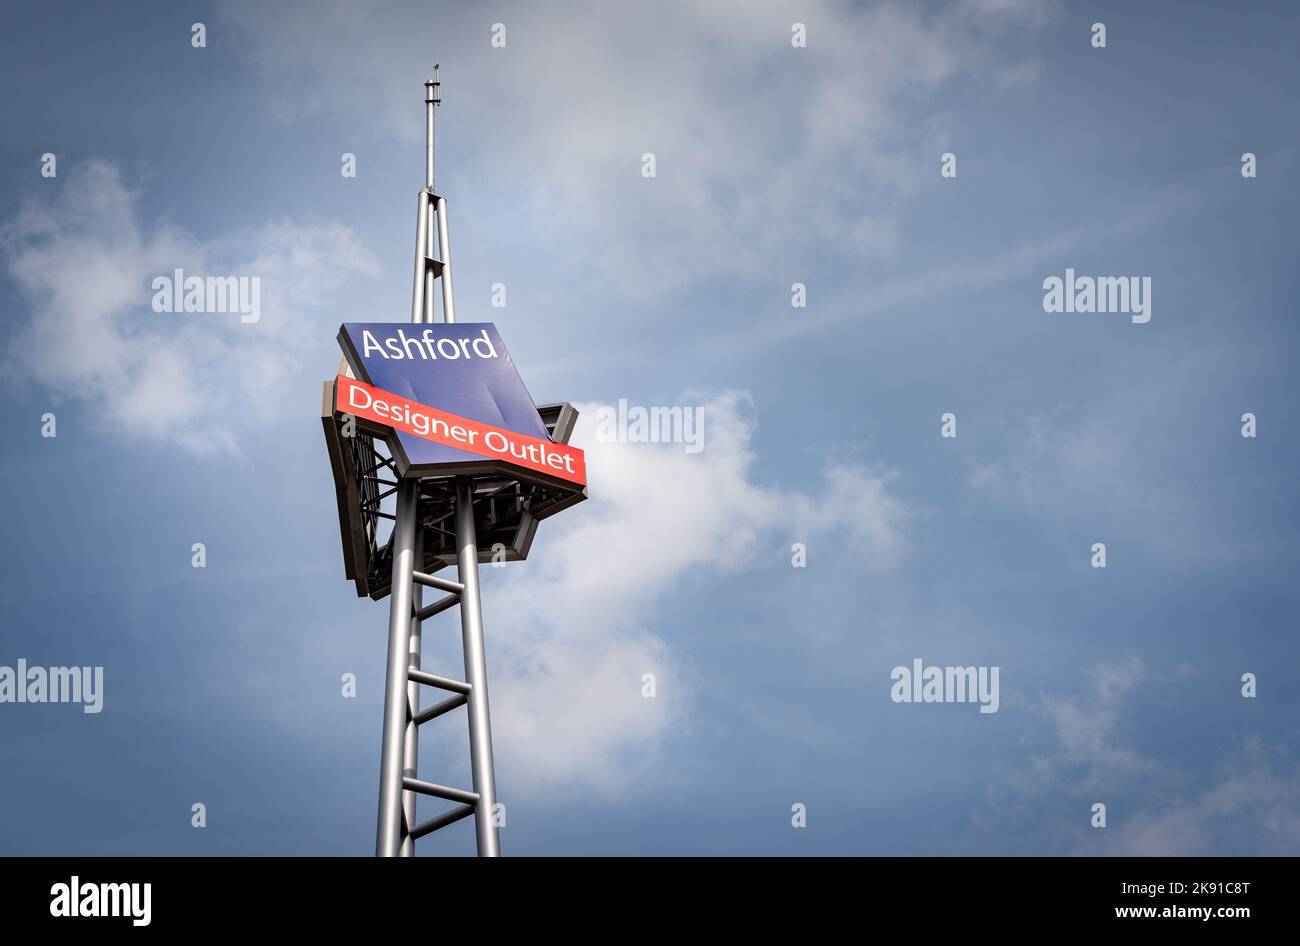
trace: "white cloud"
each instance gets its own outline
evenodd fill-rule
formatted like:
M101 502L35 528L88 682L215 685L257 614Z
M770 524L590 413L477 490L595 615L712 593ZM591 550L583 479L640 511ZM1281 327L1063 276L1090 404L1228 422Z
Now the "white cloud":
M494 650L492 699L498 754L514 774L535 783L573 783L608 792L627 789L661 758L659 750L691 705L695 685L689 659L668 641L711 633L706 620L668 633L655 623L656 606L680 589L758 564L759 551L791 536L813 540L847 518L852 527L836 540L861 546L867 565L887 569L902 553L909 510L888 491L889 475L854 466L828 467L825 488L813 496L761 486L754 479L753 425L746 395L730 391L705 402L705 447L699 454L686 454L679 446L595 442L595 405L584 405L574 441L586 450L592 499L542 525L531 564L487 598ZM642 674L656 673L658 697L641 697Z
M1181 665L1151 676L1137 657L1097 665L1090 674L1090 688L1079 698L1046 698L1040 706L1052 729L1052 750L1032 757L1028 765L992 786L989 795L994 808L975 817L987 827L998 821L1035 822L1055 846L1081 853L1133 856L1182 856L1218 853L1293 854L1300 844L1300 773L1284 746L1268 748L1251 738L1213 759L1203 752L1190 770L1133 747L1127 734L1141 731L1131 696L1141 688L1167 685L1185 694L1189 666ZM1106 802L1108 823L1104 829L1090 827L1091 804Z
M1055 12L1059 5L1055 0L960 0L959 7L963 12L976 16L1012 16L1022 20L1028 18L1032 20L1041 19L1050 12Z
M1074 772L1070 780L1079 790L1097 790L1129 776L1153 772L1158 766L1123 744L1120 714L1125 697L1142 682L1144 675L1143 663L1135 657L1122 662L1100 664L1092 672L1092 691L1085 700L1045 699L1045 709L1055 726L1059 752L1053 763Z
M73 169L54 195L30 202L0 232L6 266L25 303L4 368L10 377L44 384L56 402L78 399L100 413L104 426L136 437L171 440L199 452L238 448L230 417L268 416L285 402L285 383L298 366L308 335L310 309L327 301L344 280L356 274L377 275L377 265L348 228L336 225L302 226L280 221L206 242L172 225L150 226L142 220L140 195L127 188L112 164L92 162ZM152 279L180 267L189 275L255 276L261 279L261 319L244 325L237 314L162 314L152 311Z
M1066 399L1041 406L1019 419L1008 418L1004 452L971 462L967 484L978 494L1019 507L1046 527L1060 528L1076 535L1085 528L1084 552L1095 542L1105 542L1112 568L1117 548L1132 563L1134 550L1169 561L1217 565L1255 560L1266 568L1276 555L1238 508L1205 500L1204 468L1220 457L1236 433L1234 412L1223 409L1220 391L1232 387L1242 372L1257 370L1267 353L1249 341L1230 357L1215 348L1181 342L1158 351L1134 346L1097 363L1081 356L1080 364L1090 364L1085 387L1069 368L1059 381L1074 393Z
M1203 856L1222 853L1292 856L1300 849L1300 770L1278 771L1274 761L1280 756L1251 743L1228 759L1229 772L1223 775L1206 791L1143 808L1107 832L1103 839L1105 854L1127 856Z
M988 36L1005 20L959 4L933 11L905 3L856 4L841 0L812 0L797 7L771 0L732 4L667 0L653 4L505 5L488 15L453 9L440 12L438 54L444 66L444 121L477 147L476 163L493 189L526 203L529 226L539 232L551 220L570 257L587 250L623 292L679 287L720 271L766 275L775 261L832 257L855 259L891 251L898 239L897 205L934 174L933 141L910 133L936 107L925 97L958 75L1008 68L1007 52ZM237 4L227 9L286 117L325 113L375 117L411 145L423 137L419 84L434 57L427 32L410 27L429 12L421 3L320 10L317 5ZM642 153L656 154L659 177L649 182L639 176ZM497 19L507 25L507 48L489 47L490 25ZM808 48L791 47L791 24L807 24ZM796 219L801 241L793 247L785 237Z

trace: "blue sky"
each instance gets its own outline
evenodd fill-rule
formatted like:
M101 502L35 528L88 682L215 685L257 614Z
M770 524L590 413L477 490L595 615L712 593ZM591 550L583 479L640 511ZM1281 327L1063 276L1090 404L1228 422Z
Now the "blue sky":
M593 499L543 525L529 563L483 571L504 853L1294 854L1300 844L1296 548L1296 268L1295 8L1288 4L982 2L941 4L245 4L19 7L3 12L0 69L7 87L0 196L0 393L12 428L0 452L11 499L3 548L1 664L104 666L105 708L0 704L0 851L7 853L368 853L373 846L386 611L344 582L318 405L340 322L407 319L416 191L422 183L423 78L442 63L438 188L449 198L459 320L496 322L536 400L582 403ZM920 657L928 664L1000 667L1000 710L890 702L891 669ZM150 280L175 269L262 279L262 318L153 312ZM705 448L597 442L591 416L616 401L704 408ZM1043 279L1078 273L1152 277L1152 318L1043 312ZM466 737L456 717L423 743L423 777L466 783ZM459 667L454 616L426 634L426 670ZM428 855L473 851L465 822L420 844ZM208 828L190 827L193 803L207 805ZM1090 567L1093 543L1107 544L1107 568ZM792 543L807 546L807 568L790 567ZM206 544L207 568L191 568L192 543ZM956 154L957 178L939 176L943 153ZM792 283L807 285L807 308L791 307ZM57 413L57 438L40 437L45 412ZM1257 415L1258 437L1239 435L1244 412ZM342 674L357 674L357 698L341 697ZM1242 153L1257 155L1258 177L1242 178ZM658 697L641 698L644 672L656 673ZM790 45L792 23L807 24L807 47ZM957 415L957 437L939 436L944 412ZM490 306L492 284L507 285L507 307ZM342 154L356 154L357 177L340 176ZM807 805L807 828L790 826L794 803ZM191 23L202 21L208 45L191 47Z

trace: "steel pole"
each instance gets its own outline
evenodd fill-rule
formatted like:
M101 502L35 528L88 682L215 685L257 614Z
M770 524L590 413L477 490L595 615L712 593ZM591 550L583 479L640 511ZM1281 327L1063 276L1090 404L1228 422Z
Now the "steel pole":
M473 506L474 485L471 479L459 479L455 509L459 580L463 587L460 604L466 682L470 684L467 707L469 720L470 754L473 789L478 795L475 814L477 847L479 856L495 857L500 855L498 830L494 822L496 801L484 640L479 582L478 551Z
M428 299L429 291L426 278L427 269L426 258L430 253L430 198L427 192L423 190L418 193L416 246L411 321L416 324L425 320L426 309L429 304Z
M447 203L444 197L436 197L437 232L439 252L443 265L441 280L444 322L455 323L451 260L451 252L449 242L447 219Z
M430 196L425 203L432 199L435 183L435 110L439 100L439 83L438 78L439 66L434 66L434 79L426 81L426 189ZM424 272L425 289L422 322L435 323L434 281L436 277L431 268ZM431 256L435 238L435 223L427 213L423 220L425 245L430 251Z
M425 274L425 292L424 297L425 305L423 322L432 323L436 322L435 313L435 298L434 285L436 278L433 268L429 267ZM426 235L426 246L433 247L434 223L429 214L425 214L428 219L428 231ZM428 205L430 199L426 199L425 204Z
M435 108L440 99L439 92L439 66L435 63L433 79L425 81L426 98L426 186L432 190L434 183L434 161L435 147L434 120Z
M420 684L413 680L408 680L406 696L409 708L405 730L402 773L403 777L418 778L419 725L416 720L420 710ZM421 668L421 631L422 621L418 614L422 604L422 587L413 582L411 590L412 614L409 648L408 667ZM408 857L414 856L414 840L409 834L409 829L417 824L417 797L414 792L403 791L403 812L408 831L403 833L399 856ZM423 532L418 523L418 488L412 515L417 520L413 559L418 567L423 565Z
M405 479L397 489L396 520L391 541L393 556L390 601L389 637L384 707L376 855L388 857L400 855L403 839L403 768L408 709L408 673L413 609L412 605L413 577L415 567L417 483Z

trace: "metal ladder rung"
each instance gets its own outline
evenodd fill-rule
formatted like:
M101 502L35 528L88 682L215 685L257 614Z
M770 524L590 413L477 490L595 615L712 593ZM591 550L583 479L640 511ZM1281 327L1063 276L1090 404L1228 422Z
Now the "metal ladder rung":
M414 615L417 620L423 621L459 603L460 599L460 594L452 593L426 606L414 610Z
M414 667L408 667L408 678L412 681L446 690L453 693L468 694L472 686L466 682L451 679L424 672Z
M463 819L475 813L475 808L471 805L466 804L450 810L443 814L420 824L409 831L409 837L414 841L424 836Z
M407 776L403 778L403 789L468 805L474 805L478 802L480 797L478 793L435 784Z
M415 571L412 579L418 584L458 595L464 591L464 585L458 582Z
M467 694L458 694L413 715L412 720L417 726L436 718L454 709L467 704L468 700Z

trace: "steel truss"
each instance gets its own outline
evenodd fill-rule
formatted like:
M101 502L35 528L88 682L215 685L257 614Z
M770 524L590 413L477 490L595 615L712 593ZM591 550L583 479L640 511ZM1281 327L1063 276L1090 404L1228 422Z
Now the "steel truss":
M390 600L376 850L378 856L412 856L416 840L473 815L479 856L498 856L500 851L479 575L479 563L524 560L540 520L585 499L586 491L502 472L419 477L400 466L384 436L361 428L335 409L333 381L324 383L321 417L335 482L346 575L354 581L358 595ZM436 302L440 297L443 322L455 322L446 200L434 191L434 113L440 100L437 66L426 84L426 182L417 195L417 227L411 322L436 322ZM469 730L471 789L453 788L418 778L419 727L464 707ZM421 667L422 623L455 606L460 610L464 666L463 680L430 673ZM567 444L578 415L568 403L537 407L552 441ZM417 817L417 799L422 795L453 803L453 807L421 822ZM422 708L422 688L441 690L440 699ZM455 580L435 574L455 564ZM352 375L344 358L338 373ZM424 602L425 589L436 594Z

